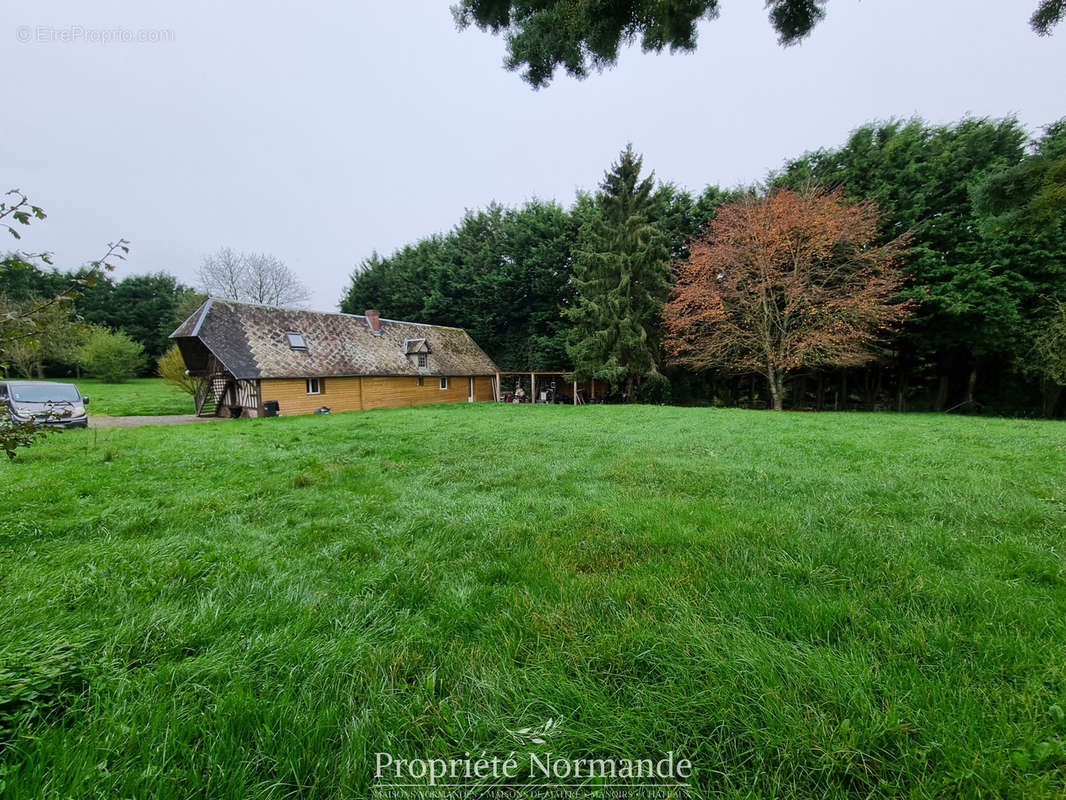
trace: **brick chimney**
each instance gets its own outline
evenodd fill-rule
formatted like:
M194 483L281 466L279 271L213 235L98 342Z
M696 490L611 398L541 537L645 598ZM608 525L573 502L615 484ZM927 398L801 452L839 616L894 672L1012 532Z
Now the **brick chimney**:
M372 333L376 336L381 334L380 312L373 309L369 309L365 311L367 323Z

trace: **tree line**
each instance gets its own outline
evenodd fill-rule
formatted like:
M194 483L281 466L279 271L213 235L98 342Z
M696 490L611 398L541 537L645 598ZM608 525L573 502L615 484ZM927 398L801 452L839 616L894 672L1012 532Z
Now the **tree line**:
M3 359L14 373L25 378L69 373L88 366L89 353L104 348L110 353L124 353L122 372L133 374L148 372L170 346L169 335L202 301L202 295L165 272L130 276L117 280L110 274L97 274L90 266L71 270L47 269L26 262L15 253L0 259L0 305L9 309L29 309L43 299L58 296L69 286L76 285L77 290L66 303L55 304L39 318L33 334L3 348Z
M187 389L183 362L168 336L201 305L208 295L236 301L280 305L300 305L309 298L309 290L281 260L268 254L244 253L224 247L203 257L197 275L198 287L189 287L167 272L133 275L118 280L95 261L74 269L61 270L53 266L49 256L11 252L0 258L0 314L12 321L19 332L0 340L0 368L25 379L86 373L110 381L157 373Z
M1032 142L1017 120L967 119L948 126L915 120L865 124L842 145L804 154L771 173L764 185L726 189L711 185L698 194L641 175L641 159L630 150L609 170L597 192L580 192L570 207L534 199L515 209L494 204L465 214L453 230L424 238L387 256L375 253L357 268L340 303L351 314L376 307L386 316L466 327L503 369L567 369L611 381L617 398L738 405L772 405L779 391L782 407L981 411L986 413L1053 414L1061 404L1062 375L1055 368L1066 288L1066 122L1054 123ZM784 191L807 199L834 197L838 206L863 206L877 215L873 229L864 221L864 250L896 248L871 274L888 281L884 300L885 317L860 356L814 357L812 344L799 348L809 355L791 362L777 386L743 357L718 358L728 347L715 339L722 327L702 329L705 340L716 345L695 360L669 339L670 316L697 248L705 259L715 244L714 221L724 210L770 200ZM832 248L811 261L811 278L792 287L808 300L831 287L814 287L818 274L844 257ZM882 313L866 299L845 315L836 312L836 325L853 325L855 315ZM839 213L823 203L812 225L840 225ZM737 303L735 295L703 293L705 301ZM890 280L882 270L890 262L897 274ZM788 219L782 206L773 219ZM859 264L857 249L847 263Z

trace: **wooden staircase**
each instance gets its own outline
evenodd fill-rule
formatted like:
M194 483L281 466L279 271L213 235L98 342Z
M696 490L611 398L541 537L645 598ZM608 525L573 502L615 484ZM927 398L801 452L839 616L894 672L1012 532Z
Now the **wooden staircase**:
M195 396L195 408L197 416L217 416L219 409L223 406L227 394L232 392L234 384L233 378L226 372L217 372L203 378Z

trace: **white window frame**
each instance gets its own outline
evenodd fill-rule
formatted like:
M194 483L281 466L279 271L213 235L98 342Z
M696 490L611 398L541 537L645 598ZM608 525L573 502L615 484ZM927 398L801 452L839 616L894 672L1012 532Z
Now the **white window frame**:
M418 368L424 368L428 367L428 354L424 353L416 353L416 360Z
M449 378L444 376L439 378L439 386L440 390L447 390L449 385Z
M307 395L318 395L322 394L322 378L307 378L306 383ZM312 386L314 386L314 391L312 391Z

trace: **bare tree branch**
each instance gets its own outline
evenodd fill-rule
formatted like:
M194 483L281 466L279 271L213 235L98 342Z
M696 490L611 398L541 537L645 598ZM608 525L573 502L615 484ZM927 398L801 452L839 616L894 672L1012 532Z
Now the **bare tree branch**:
M310 290L279 258L268 254L240 253L228 247L222 247L215 253L204 257L198 273L201 288L207 295L239 302L249 302L270 305L302 306L310 299Z

